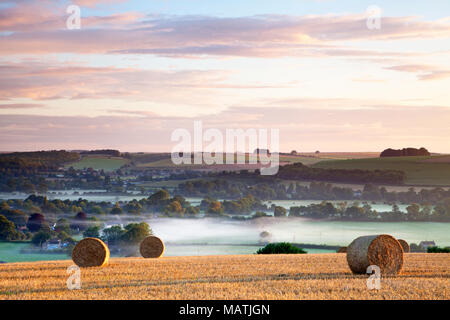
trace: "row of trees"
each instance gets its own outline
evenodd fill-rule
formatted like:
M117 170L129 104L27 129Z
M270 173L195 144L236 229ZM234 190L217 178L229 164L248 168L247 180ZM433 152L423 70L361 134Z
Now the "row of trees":
M106 173L102 170L98 171L93 169L78 170L71 168L66 170L60 168L53 171L23 172L17 173L9 168L0 173L0 192L15 192L17 191L32 194L36 193L43 194L50 190L67 190L76 188L81 189L104 189L115 192L123 192L123 181L118 177L112 179L110 173ZM59 176L65 176L61 180Z
M395 157L416 156L431 156L431 154L427 149L422 147L422 148L418 149L414 148L393 149L390 148L383 151L380 155L380 157Z
M252 196L261 200L350 200L381 201L389 203L408 203L431 204L438 204L442 201L450 197L450 190L442 188L424 189L416 191L413 187L404 192L394 191L389 192L385 187L381 187L374 184L365 184L362 191L356 191L348 187L340 187L330 183L320 182L311 182L308 186L297 183L291 183L287 184L281 181L277 181L258 183L247 183L222 179L209 180L201 179L200 180L188 181L179 185L176 192L184 196L220 198L227 199L238 199L242 197Z
M349 169L333 169L313 168L306 166L301 163L295 163L291 165L281 166L276 176L281 179L300 180L327 181L349 183L369 183L386 184L401 185L405 182L406 175L404 172L395 170L371 170Z
M299 162L287 165L280 166L278 173L274 176L261 176L259 169L252 172L246 170L242 170L238 173L240 178L249 178L260 181L269 181L277 178L281 179L311 181L325 181L345 183L356 183L360 184L369 183L396 185L403 185L407 175L402 171L396 170L372 170L350 169L315 168L306 166ZM236 177L237 173L235 172L225 172L212 173L211 176L225 177L229 178Z
M423 221L450 222L450 202L433 207L428 205L411 204L406 208L406 212L402 212L397 205L393 205L392 210L387 212L378 212L371 207L368 203L362 205L356 201L350 205L346 202L335 204L325 201L319 204L311 204L307 206L291 206L288 212L284 207L274 206L274 216L303 217L317 219L329 219L349 221Z

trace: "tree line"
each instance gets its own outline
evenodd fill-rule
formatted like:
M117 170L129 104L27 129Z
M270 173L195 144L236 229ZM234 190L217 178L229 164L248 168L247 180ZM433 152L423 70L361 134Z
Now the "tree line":
M384 187L369 183L364 185L363 190L354 190L349 187L336 186L330 183L320 182L312 182L307 185L292 182L288 183L280 181L273 181L260 183L256 182L252 183L249 181L243 182L226 179L199 179L179 184L176 193L189 197L206 197L228 199L237 199L251 195L255 198L262 200L349 200L380 201L388 203L401 203L408 204L412 203L427 204L437 204L450 197L450 189L446 189L439 187L428 189L424 188L418 191L411 187L406 191L389 191Z
M417 221L450 222L450 201L438 205L434 207L427 205L420 205L415 203L411 204L406 208L406 212L402 212L396 204L392 205L392 211L382 212L375 211L367 202L362 205L358 202L350 204L343 202L336 204L325 201L319 204L311 204L307 206L296 206L290 207L289 211L281 207L274 207L275 216L303 217L315 219L328 219L344 221L378 221L389 222L412 221Z

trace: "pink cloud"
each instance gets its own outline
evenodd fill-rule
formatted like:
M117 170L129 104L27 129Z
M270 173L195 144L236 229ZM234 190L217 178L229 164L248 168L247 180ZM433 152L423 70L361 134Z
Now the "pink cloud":
M419 75L418 76L419 79L422 80L438 80L448 78L450 77L450 70L435 70L432 72L427 74Z
M450 70L446 70L436 66L426 65L400 65L396 66L388 67L385 69L398 71L403 72L417 73L418 80L438 80L450 77Z
M87 7L91 7L91 8L101 4L113 4L118 3L125 2L128 0L74 0L74 3L78 5Z
M135 13L126 13L102 17L82 17L82 30L64 30L64 23L58 27L50 28L57 21L62 22L65 16L58 13L43 20L40 10L36 13L37 17L30 18L30 24L16 20L22 17L18 14L3 14L6 20L1 30L14 32L9 35L0 37L0 54L45 53L126 53L148 54L173 57L212 56L234 56L271 57L294 56L381 56L399 55L399 53L343 47L342 42L366 40L382 41L387 40L443 38L450 37L450 24L444 20L434 21L422 21L415 17L383 17L383 28L375 32L366 28L366 19L365 14L313 16L284 16L272 15L232 18L177 16L150 17L143 19L142 15Z
M25 63L11 63L7 65L0 65L0 71L3 75L0 79L0 100L5 100L17 98L24 98L36 100L65 99L125 99L129 102L136 101L143 101L147 103L170 104L181 106L198 106L207 109L218 104L217 98L219 89L245 89L276 88L276 85L267 85L256 83L235 83L228 80L230 72L218 70L188 70L176 71L150 70L131 68L105 67L91 67L72 64L51 64L32 61Z
M0 110L7 109L24 109L41 108L45 106L46 105L40 104L30 104L20 103L22 104L16 103L12 103L10 104L0 104Z
M29 32L36 35L47 32L62 30L66 30L66 21L69 15L66 11L67 7L73 3L69 1L58 2L49 0L42 0L38 1L17 1L14 5L0 9L0 31L17 33L24 32ZM81 9L82 26L85 28L99 28L99 27L111 29L120 28L125 28L145 16L141 13L133 12L126 12L108 15L109 16L84 16ZM109 0L99 1L80 0L77 4L92 7L100 3L111 3L122 2L117 0L113 1Z

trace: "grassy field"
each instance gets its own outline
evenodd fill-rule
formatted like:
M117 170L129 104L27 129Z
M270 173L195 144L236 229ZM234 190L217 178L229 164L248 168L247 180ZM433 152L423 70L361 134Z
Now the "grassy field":
M343 160L327 160L314 164L313 167L322 168L349 169L363 169L368 170L383 169L400 170L405 172L407 176L405 183L409 185L425 185L446 186L450 186L450 162L438 162L438 159L444 158L446 156L439 156L423 157L400 157L378 158L357 159Z
M312 153L303 153L297 154L300 156L317 157L320 159L342 159L340 160L349 159L374 158L378 158L380 154L379 152L322 152L318 154Z
M88 156L84 156L77 162L66 165L67 168L72 167L76 169L92 168L96 170L113 171L118 169L122 166L127 163L126 159L120 157L116 157L96 155L90 155Z
M393 277L381 277L381 290L368 290L366 284L367 275L352 275L346 263L346 254L333 254L212 256L192 257L169 257L157 259L129 258L112 258L108 267L81 269L82 290L68 290L66 286L67 277L66 268L71 265L72 261L61 261L5 264L0 266L0 299L199 299L441 299L450 300L450 254L406 254L404 269L401 275Z
M325 159L345 159L352 158L352 155L355 157L357 156L353 154L335 154L327 153L328 154L318 155L311 154L305 155L280 155L278 160L282 163L294 163L301 162L306 165L312 165L321 161ZM152 168L173 167L175 166L172 162L170 155L171 154L167 154L165 158L161 159L161 157L154 157L154 160L150 159L150 161L142 162L138 162L136 166L139 168ZM245 154L245 161L248 162L250 158L257 161L257 156L253 154ZM198 167L203 166L201 165L180 165L176 167ZM226 164L226 155L223 155L223 163ZM237 161L237 157L235 155L234 159L235 163ZM363 155L369 156L365 154ZM202 164L206 165L205 163Z
M64 260L68 259L68 254L60 254L50 253L46 254L38 253L30 253L24 254L19 251L22 249L29 248L31 243L29 243L0 242L0 261L8 262L15 261L31 261L54 260Z

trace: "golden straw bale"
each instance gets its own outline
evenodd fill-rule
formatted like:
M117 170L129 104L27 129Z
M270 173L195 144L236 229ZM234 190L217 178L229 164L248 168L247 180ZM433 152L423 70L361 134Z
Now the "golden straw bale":
M80 267L102 267L108 264L110 253L109 249L105 243L101 240L97 238L85 238L78 243L73 250L72 255L72 260Z
M141 242L140 247L140 251L141 255L145 258L158 258L162 256L164 252L165 248L163 241L159 238L155 236L148 236Z
M379 267L382 274L396 274L400 272L403 266L403 250L401 244L393 237L389 235L373 235L369 236L363 236L356 239L347 247L347 261L349 266L353 273L360 274L365 274L368 266L375 265Z
M402 248L404 252L405 253L409 253L410 251L410 247L408 243L404 240L402 239L398 239L399 242L402 247Z

